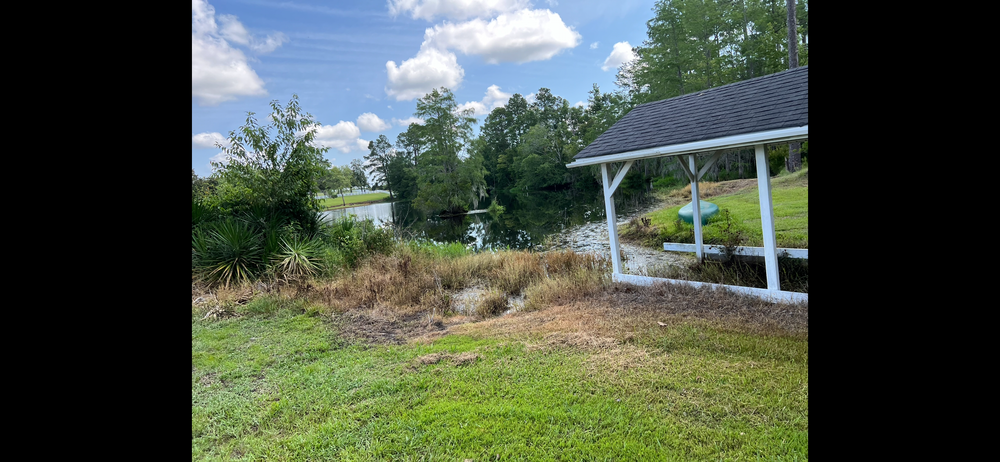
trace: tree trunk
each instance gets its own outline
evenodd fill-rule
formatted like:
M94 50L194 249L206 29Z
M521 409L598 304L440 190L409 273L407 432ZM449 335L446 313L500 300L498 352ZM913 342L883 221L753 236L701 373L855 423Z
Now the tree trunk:
M788 20L787 22L788 30L789 69L793 69L798 67L797 34L796 9L796 0L786 0ZM786 168L790 173L798 171L801 167L800 142L793 142L789 144L789 152L786 161Z

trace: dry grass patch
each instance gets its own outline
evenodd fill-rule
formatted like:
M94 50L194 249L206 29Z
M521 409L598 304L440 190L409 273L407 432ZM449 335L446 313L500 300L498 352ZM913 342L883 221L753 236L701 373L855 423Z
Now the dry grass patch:
M500 315L507 311L509 302L507 294L498 290L494 289L484 294L476 306L475 312L479 317L487 318Z
M806 305L776 304L726 291L701 290L679 285L661 284L645 287L610 282L606 289L575 296L571 293L562 294L563 304L488 320L483 322L451 327L451 333L490 337L534 337L552 335L584 334L597 338L612 338L623 343L632 342L637 336L646 335L660 328L677 324L694 322L727 331L808 338L808 309Z
M472 352L465 352L457 354L441 353L433 353L415 358L411 363L411 367L437 364L443 361L447 361L456 366L464 366L475 362L481 358L479 354Z

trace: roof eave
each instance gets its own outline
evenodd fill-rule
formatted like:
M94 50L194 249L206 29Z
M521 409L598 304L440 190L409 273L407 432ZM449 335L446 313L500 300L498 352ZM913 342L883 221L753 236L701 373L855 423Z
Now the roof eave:
M765 143L774 143L808 138L808 124L804 126L744 134L687 143L657 147L579 159L565 166L570 168L614 162L621 162L649 158L687 154L724 149L731 149Z

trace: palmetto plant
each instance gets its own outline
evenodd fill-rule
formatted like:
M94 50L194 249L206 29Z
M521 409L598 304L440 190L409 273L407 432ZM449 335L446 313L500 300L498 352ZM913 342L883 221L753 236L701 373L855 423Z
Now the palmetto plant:
M315 275L319 270L320 253L321 249L318 240L302 238L292 235L293 236L280 238L280 246L274 257L276 273L286 276L308 276Z
M192 245L195 255L196 270L208 284L222 284L227 286L250 281L258 275L263 268L262 259L263 252L258 234L247 223L231 219L227 219L208 226L207 233L197 229L193 232Z

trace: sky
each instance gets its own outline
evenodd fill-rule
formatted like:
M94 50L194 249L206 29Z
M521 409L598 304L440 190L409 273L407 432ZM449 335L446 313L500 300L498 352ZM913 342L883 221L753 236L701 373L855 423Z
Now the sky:
M216 145L245 123L249 111L262 123L273 99L284 105L296 94L302 108L320 123L316 139L319 146L331 148L324 155L334 166L344 166L368 153L367 143L384 134L392 144L409 123L421 123L414 115L417 100L434 88L449 87L461 109L472 108L479 121L475 134L491 109L505 104L515 92L529 99L542 87L574 104L585 105L594 83L604 92L616 91L615 75L620 64L632 58L631 47L642 44L655 0L363 0L329 2L313 0L192 0L192 167L197 175L207 178L212 172L211 159L222 160L222 150Z

